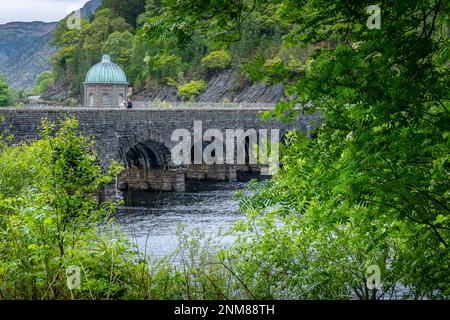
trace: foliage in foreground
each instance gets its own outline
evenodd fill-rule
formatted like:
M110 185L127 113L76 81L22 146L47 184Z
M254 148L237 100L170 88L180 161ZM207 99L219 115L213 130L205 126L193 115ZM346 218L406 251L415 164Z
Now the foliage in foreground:
M102 172L92 148L92 142L77 134L77 121L70 119L61 123L58 131L53 124L44 122L41 140L12 147L0 144L0 299L205 299L246 298L250 297L243 284L238 281L219 248L203 235L190 238L184 233L179 233L180 245L173 254L158 260L149 259L133 245L115 225L111 215L116 206L112 201L99 204L96 197L100 188L110 183L121 169L113 163L107 173ZM70 290L67 285L66 268L76 266L81 269L80 288Z
M175 30L180 42L188 44L194 34L209 24L217 31L240 33L240 27L248 13L273 4L277 4L276 16L287 24L295 25L284 38L285 46L314 45L316 50L293 78L284 62L279 60L268 63L260 56L253 65L246 66L252 78L268 82L283 82L291 101L279 103L271 116L289 120L298 116L297 106L301 104L305 113L321 112L324 123L315 130L313 141L302 135L291 134L287 139L280 173L264 187L254 189L242 197L242 210L249 213L249 220L237 226L240 235L232 253L241 258L240 277L253 284L256 295L274 298L351 298L372 299L398 297L409 298L450 298L450 158L449 69L448 4L440 0L416 1L386 1L381 4L381 29L367 28L369 1L334 1L332 5L325 1L244 1L237 4L231 0L216 1L194 5L194 0L164 1L167 13L157 24L148 26L149 34L158 33L162 28ZM368 270L380 269L382 286L374 289L367 282Z
M108 227L107 215L115 208L111 203L98 204L95 198L96 192L102 185L109 183L119 168L113 164L107 174L102 173L94 155L90 150L90 143L84 138L76 135L76 120L67 120L56 134L52 125L44 122L43 139L29 144L24 143L14 147L0 146L0 299L54 299L71 298L76 294L68 290L66 284L66 268L73 265L80 266L86 281L82 290L84 298L118 297L123 295L123 289L129 277L125 271L126 256L132 261L134 255L123 238L117 237L117 241L111 241L115 236L115 230L102 232L98 223L102 217Z

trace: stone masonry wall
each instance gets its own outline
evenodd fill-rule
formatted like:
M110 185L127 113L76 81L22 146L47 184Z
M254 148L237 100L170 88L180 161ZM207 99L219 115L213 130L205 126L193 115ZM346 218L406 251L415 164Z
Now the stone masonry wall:
M153 141L163 145L170 149L176 144L170 140L174 129L187 129L193 134L193 121L203 121L203 132L209 129L220 129L224 134L226 129L280 129L281 135L294 128L306 131L307 125L318 122L319 116L302 116L294 123L288 125L272 120L266 122L261 119L261 113L268 109L244 109L222 108L218 109L198 108L174 109L134 109L128 110L114 109L66 108L48 108L42 109L22 109L0 108L0 119L4 119L0 124L0 135L10 134L14 136L12 143L39 138L42 119L48 119L54 122L71 116L79 120L79 132L95 140L95 147L101 166L106 169L113 159L123 164L127 153L133 146L146 141ZM187 170L186 174L187 178L197 178L201 177L215 179L235 179L237 169L217 166L207 169L200 165ZM167 189L170 179L178 179L168 174L158 173L166 178L159 179L154 174L154 182L145 181L135 172L128 175L135 178L136 184L145 183ZM172 185L172 189L182 189L181 183L176 187ZM168 167L161 170L169 170Z

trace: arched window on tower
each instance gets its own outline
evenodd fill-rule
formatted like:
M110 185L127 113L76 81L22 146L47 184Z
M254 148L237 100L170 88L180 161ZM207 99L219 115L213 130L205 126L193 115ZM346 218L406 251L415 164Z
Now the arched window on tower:
M88 106L90 107L94 107L94 94L92 93L90 93L88 97Z
M105 106L110 106L110 95L107 93L103 93L102 98L102 105Z

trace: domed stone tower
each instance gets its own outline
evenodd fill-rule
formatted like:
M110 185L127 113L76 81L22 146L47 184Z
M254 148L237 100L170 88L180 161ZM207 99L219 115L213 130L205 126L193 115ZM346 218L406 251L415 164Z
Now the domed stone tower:
M101 62L93 66L88 72L84 83L85 95L85 107L108 108L118 108L123 100L127 100L128 83L124 71L117 65L111 62L109 55L103 55Z

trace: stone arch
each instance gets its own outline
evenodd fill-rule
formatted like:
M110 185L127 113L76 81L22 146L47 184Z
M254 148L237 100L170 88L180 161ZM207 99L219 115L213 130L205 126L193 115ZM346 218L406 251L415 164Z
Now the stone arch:
M170 152L167 147L157 142L150 140L148 140L137 144L130 148L125 154L125 161L128 167L135 167L147 170L153 168L166 168L170 167L170 158L167 157L170 156Z
M119 156L120 162L126 167L119 178L119 188L123 190L132 189L146 190L181 191L185 191L185 169L181 167L175 167L171 160L171 153L168 145L163 141L159 135L152 134L149 130L141 133L119 138L120 140Z
M135 166L143 169L158 168L162 168L166 169L174 167L171 160L171 152L166 142L161 139L160 135L154 134L149 131L141 133L119 138L120 142L119 153L119 159L129 168Z

